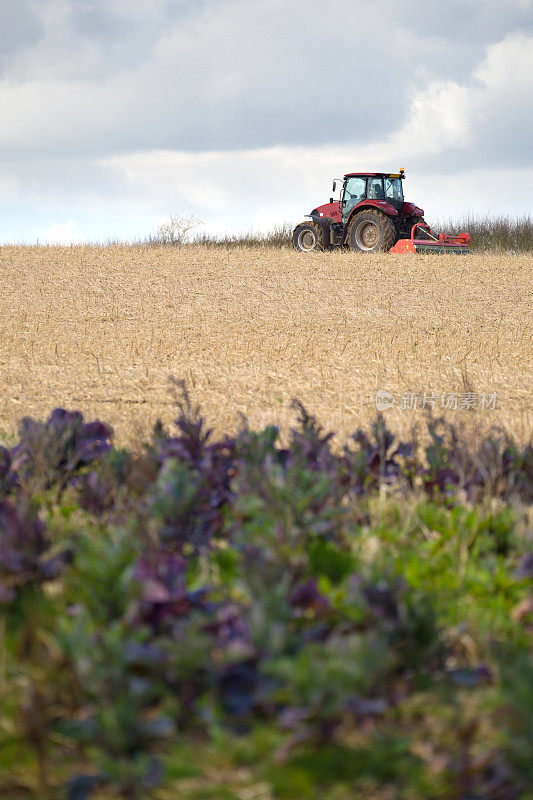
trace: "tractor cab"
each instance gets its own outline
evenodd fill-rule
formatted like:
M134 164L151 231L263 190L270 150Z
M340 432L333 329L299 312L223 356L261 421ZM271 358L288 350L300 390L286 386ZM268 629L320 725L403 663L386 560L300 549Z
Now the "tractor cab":
M382 205L389 204L398 212L402 210L404 201L402 184L403 174L347 174L344 179L340 202L342 222L346 224L354 208L367 199L381 201ZM334 191L336 188L336 182L334 182Z

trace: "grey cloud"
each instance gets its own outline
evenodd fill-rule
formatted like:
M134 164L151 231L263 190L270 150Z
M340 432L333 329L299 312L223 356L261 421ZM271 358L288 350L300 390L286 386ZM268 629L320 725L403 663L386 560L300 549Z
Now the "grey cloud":
M431 0L422 7L412 0L400 4L382 0L375 3L331 0L326 7L317 0L264 0L253 4L240 0L207 0L203 3L127 0L46 0L33 15L42 21L55 12L56 28L49 22L47 38L34 48L21 41L19 97L11 79L11 92L0 89L0 101L14 114L21 114L20 128L8 122L0 136L0 148L17 153L101 154L146 149L170 148L190 151L251 148L290 144L311 145L383 139L402 124L409 109L409 88L423 85L435 76L458 81L465 80L483 53L486 42L528 23L523 4L513 3L505 16L495 0L438 3ZM24 95L33 82L39 89L34 103ZM36 135L27 134L35 125Z
M44 35L44 24L39 14L35 13L34 4L29 0L18 0L14 2L10 0L0 0L0 78L4 71L8 69L11 59L19 52L35 44Z
M48 204L63 203L65 196L76 197L77 206L84 204L86 198L91 205L97 196L108 197L135 198L137 191L128 180L123 171L108 164L104 165L95 159L63 157L65 158L28 158L20 160L12 159L0 167L0 181L10 189L3 196L0 189L0 202L15 202L24 201L38 204L44 201Z
M156 0L150 3L127 0L70 0L70 12L67 19L77 37L84 41L89 40L98 48L109 67L121 69L135 69L137 65L147 60L158 41L168 33L172 26L184 24L200 12L204 4L203 0L168 0L164 2Z
M107 2L80 0L72 0L71 7L71 21L72 27L78 36L96 41L102 49L121 41L128 40L134 35L140 35L141 21L121 13L111 4ZM147 25L146 15L143 20L145 29L151 29L153 25Z
M426 0L423 5L417 0L405 0L398 4L398 9L405 21L406 27L418 33L421 39L425 37L436 37L450 41L456 46L466 45L472 47L498 41L511 32L519 32L524 33L533 31L533 3L528 0L479 0Z

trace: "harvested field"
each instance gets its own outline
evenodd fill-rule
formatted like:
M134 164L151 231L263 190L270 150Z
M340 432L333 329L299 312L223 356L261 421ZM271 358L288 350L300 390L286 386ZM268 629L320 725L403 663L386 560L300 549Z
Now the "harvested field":
M401 433L425 416L424 405L464 423L501 424L520 441L531 437L532 369L531 299L532 255L409 256L359 256L349 253L299 255L289 250L257 249L164 248L138 247L0 247L0 345L0 427L11 436L23 415L46 416L54 405L80 409L90 417L100 416L115 426L118 442L135 443L159 417L169 423L176 416L169 376L187 379L207 418L219 431L232 428L244 414L255 429L273 421L284 426L295 419L290 400L298 396L319 419L343 437L376 415L375 392L381 389L393 393L395 405L384 413L393 428Z

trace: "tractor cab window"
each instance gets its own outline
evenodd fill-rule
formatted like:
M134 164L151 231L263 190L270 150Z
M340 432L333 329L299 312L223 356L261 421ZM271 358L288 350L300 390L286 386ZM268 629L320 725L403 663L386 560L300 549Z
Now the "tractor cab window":
M385 196L383 186L383 182L382 178L370 178L368 182L368 192L367 196L369 199L384 200Z
M384 183L385 187L385 196L389 203L398 210L400 210L403 204L403 188L401 179L389 177L385 179Z
M351 177L346 180L342 206L342 216L343 222L346 222L353 207L366 198L366 178L358 177Z

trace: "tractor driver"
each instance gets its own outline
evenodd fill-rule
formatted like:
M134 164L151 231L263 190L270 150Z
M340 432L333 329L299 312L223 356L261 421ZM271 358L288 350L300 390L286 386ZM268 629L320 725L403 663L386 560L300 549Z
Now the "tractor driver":
M370 178L368 184L368 198L371 199L383 200L385 197L383 187L383 183L381 178Z
M403 197L401 185L401 180L398 178L392 177L385 178L385 187L386 199L393 202L394 205L401 205L403 201Z

